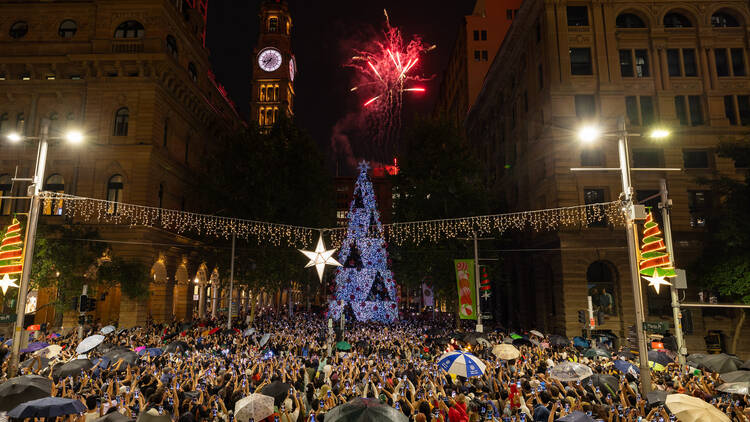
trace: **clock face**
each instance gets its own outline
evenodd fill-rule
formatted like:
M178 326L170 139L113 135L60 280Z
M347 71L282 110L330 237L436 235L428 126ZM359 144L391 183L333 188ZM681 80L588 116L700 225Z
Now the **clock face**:
M290 80L293 81L294 81L296 69L296 63L293 57L292 57L289 62L289 72Z
M282 55L277 49L268 47L262 50L258 55L258 61L259 67L263 70L267 72L271 72L277 70L281 66L282 62Z

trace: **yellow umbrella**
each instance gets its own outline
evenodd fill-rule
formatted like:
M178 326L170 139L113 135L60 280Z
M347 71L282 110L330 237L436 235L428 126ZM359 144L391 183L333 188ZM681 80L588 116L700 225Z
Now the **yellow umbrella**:
M681 422L731 422L729 417L711 404L701 399L683 394L671 394L667 396L665 403L671 412L676 415Z

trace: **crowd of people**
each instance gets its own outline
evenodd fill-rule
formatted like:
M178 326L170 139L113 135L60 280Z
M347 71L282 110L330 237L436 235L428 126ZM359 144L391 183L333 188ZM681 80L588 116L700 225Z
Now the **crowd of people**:
M39 374L52 380L51 395L81 400L88 411L65 417L72 421L90 421L118 412L126 418L144 420L151 415L182 422L203 421L234 421L237 402L254 393L270 393L274 398L273 413L264 419L270 422L328 421L326 417L334 408L360 397L375 399L415 422L537 421L580 420L613 422L660 421L678 420L664 402L664 396L675 392L697 397L721 410L732 421L750 421L750 409L746 395L723 393L716 388L723 383L721 375L669 363L652 374L652 389L663 393L643 398L639 391L639 374L615 364L618 360L637 364L632 352L613 350L588 358L584 350L569 344L550 344L545 337L527 333L514 334L519 357L505 361L492 352L495 345L511 343L510 333L498 329L478 336L457 332L453 320L405 320L389 325L351 322L342 333L318 315L300 313L292 317L269 315L257 317L250 326L242 317L230 331L222 319L186 323L154 324L128 329L117 329L106 335L104 342L84 356L92 363L74 374L65 374L55 369L55 363L84 358L74 352L81 339L75 331L55 337L48 332L44 342L64 347L50 362L33 353L23 354L22 374ZM483 375L466 377L443 371L436 362L449 350L467 350L485 363ZM595 376L566 382L555 377L553 367L568 360L588 366ZM114 350L136 350L139 358L99 359ZM3 373L0 385L8 379L8 345L0 351ZM84 336L98 332L101 327L91 327Z

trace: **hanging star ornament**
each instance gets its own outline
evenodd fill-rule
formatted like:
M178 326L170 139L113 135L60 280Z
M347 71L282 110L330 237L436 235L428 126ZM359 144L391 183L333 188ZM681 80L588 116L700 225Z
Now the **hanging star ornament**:
M3 278L1 279L0 280L0 290L1 288L4 295L5 295L9 287L14 287L18 288L19 286L13 282L17 280L15 279L11 279L8 274L5 274Z
M671 286L671 284L669 281L665 280L664 276L655 275L653 276L644 276L643 278L649 282L649 286L653 286L658 295L660 291L660 288L662 285Z
M310 259L305 268L315 266L320 280L322 281L324 270L326 265L337 266L343 266L331 256L337 249L326 250L323 242L322 235L319 238L315 251L298 250L303 254Z

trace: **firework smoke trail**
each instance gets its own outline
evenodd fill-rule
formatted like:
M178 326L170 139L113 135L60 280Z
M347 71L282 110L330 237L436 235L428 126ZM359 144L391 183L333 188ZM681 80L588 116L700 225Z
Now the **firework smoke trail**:
M425 88L418 85L428 79L415 74L421 55L436 47L425 44L420 37L415 36L406 43L399 29L391 26L387 12L384 9L385 19L385 26L382 40L373 40L368 47L356 51L347 66L354 68L357 72L357 82L351 91L360 94L363 99L362 107L373 129L375 141L387 148L393 146L401 127L401 115L403 103L403 93L408 92L424 92Z

